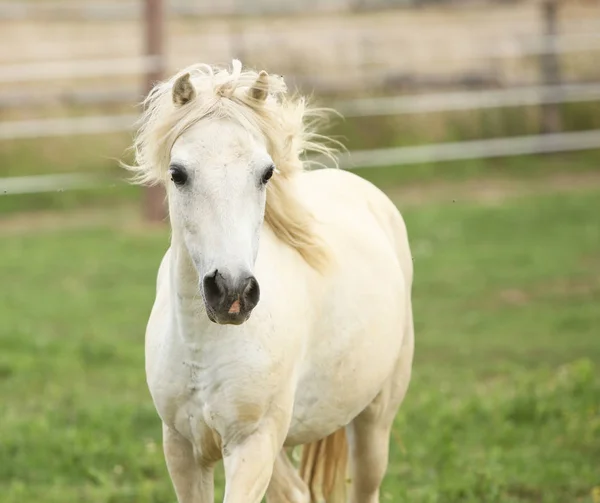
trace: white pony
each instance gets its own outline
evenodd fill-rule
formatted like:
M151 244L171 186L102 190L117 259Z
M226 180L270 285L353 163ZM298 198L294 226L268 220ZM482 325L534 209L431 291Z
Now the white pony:
M172 237L158 272L156 297L146 330L146 372L150 393L163 425L164 456L179 503L213 503L213 465L222 458L226 479L224 503L259 503L265 495L269 503L345 502L376 503L388 463L389 438L395 414L406 393L410 379L414 344L411 296L413 269L405 225L395 206L382 192L356 175L337 169L306 170L300 157L309 150L329 154L314 129L319 112L308 107L303 98L288 98L282 77L244 69L236 59L230 69L195 64L156 86L149 95L134 144L136 159L132 169L139 183L161 183L166 186ZM298 470L288 456L286 448L302 445L302 458Z

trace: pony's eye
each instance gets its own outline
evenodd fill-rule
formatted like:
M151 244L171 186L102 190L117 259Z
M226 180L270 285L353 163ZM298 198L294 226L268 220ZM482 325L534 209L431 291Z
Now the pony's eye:
M171 176L171 179L176 185L181 186L185 184L188 178L187 172L183 167L176 165L169 167L169 172Z
M265 184L270 180L274 173L275 169L275 167L274 166L270 166L263 175L262 179L262 183Z

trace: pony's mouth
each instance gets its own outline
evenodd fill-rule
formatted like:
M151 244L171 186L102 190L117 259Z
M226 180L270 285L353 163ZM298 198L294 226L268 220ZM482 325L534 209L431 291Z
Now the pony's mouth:
M251 311L242 311L235 313L225 312L227 313L218 313L205 302L205 307L207 315L210 321L216 324L223 325L240 325L247 321L251 315Z

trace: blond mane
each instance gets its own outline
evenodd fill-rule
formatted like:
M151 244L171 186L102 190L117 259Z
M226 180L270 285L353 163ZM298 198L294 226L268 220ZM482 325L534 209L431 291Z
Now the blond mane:
M277 75L268 75L267 80L268 97L266 101L254 100L248 92L257 81L259 75L255 70L243 69L239 60L234 60L231 70L204 64L191 65L165 81L157 84L143 102L144 108L132 146L135 156L134 165L122 165L134 173L133 183L153 185L167 182L171 149L178 138L189 128L203 119L218 117L234 119L243 125L260 131L267 141L268 149L277 169L277 173L268 184L265 220L278 238L298 251L307 262L316 269L322 269L328 261L327 247L315 229L315 218L294 192L291 179L306 169L309 162L305 157L310 151L335 161L335 141L317 133L317 129L328 116L327 109L309 107L304 96L288 96L284 79ZM189 106L177 107L173 104L172 91L175 81L188 72L190 80L197 96Z

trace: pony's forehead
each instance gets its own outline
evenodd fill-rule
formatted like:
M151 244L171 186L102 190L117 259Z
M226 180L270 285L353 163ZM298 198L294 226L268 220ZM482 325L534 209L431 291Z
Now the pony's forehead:
M264 160L266 162L270 160L264 139L259 133L251 128L244 127L234 120L225 118L209 119L200 121L192 126L179 137L173 146L172 153L173 160L189 163L201 159L219 159L221 163L228 163L238 161L244 161L248 162Z

